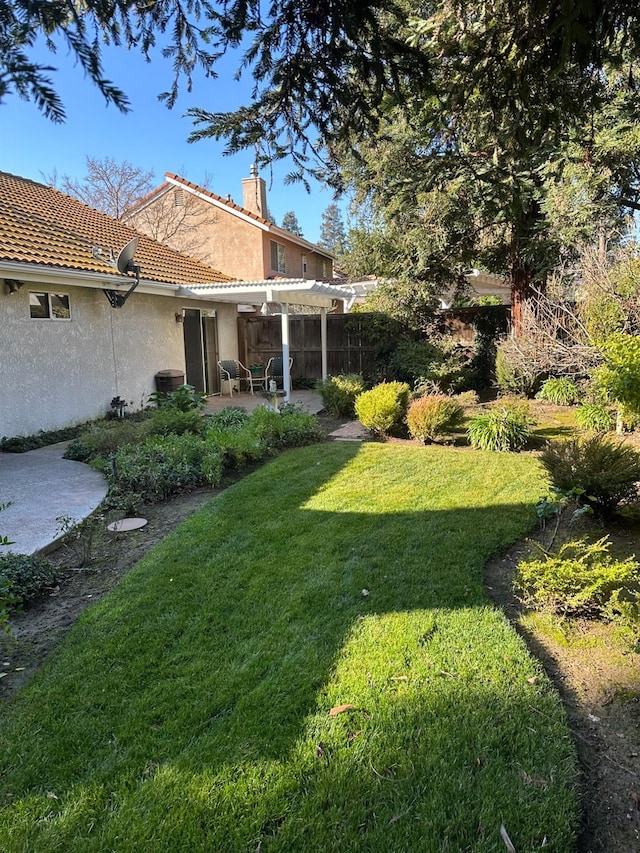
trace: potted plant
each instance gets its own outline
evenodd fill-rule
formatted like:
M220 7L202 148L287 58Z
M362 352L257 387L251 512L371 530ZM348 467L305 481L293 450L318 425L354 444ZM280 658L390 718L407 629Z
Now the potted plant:
M264 374L264 364L261 356L257 356L257 360L249 364L248 368L251 376L256 377L262 377Z

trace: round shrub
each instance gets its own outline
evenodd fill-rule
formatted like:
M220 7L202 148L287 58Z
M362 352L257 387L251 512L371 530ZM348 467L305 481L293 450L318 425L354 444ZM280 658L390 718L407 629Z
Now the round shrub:
M640 454L630 445L602 434L595 434L576 439L549 443L543 451L540 458L554 486L564 492L578 492L578 504L591 506L595 512L605 517L611 514L623 502L637 497L637 485L640 480Z
M330 413L338 417L343 416L353 418L355 414L354 404L356 399L365 389L364 378L358 374L340 374L318 382L317 387L325 407Z
M615 425L615 416L611 409L605 404L601 404L585 403L576 410L575 415L576 423L581 429L596 432L608 432L614 429Z
M423 442L435 441L442 437L451 433L462 421L464 417L462 406L452 397L445 395L428 395L412 401L407 413L407 425L411 436Z
M468 423L467 434L472 447L477 449L499 451L517 451L522 449L530 438L532 421L526 404L506 402L473 417Z
M546 401L556 405L565 406L571 406L578 402L581 396L580 390L576 384L572 380L567 377L560 377L558 378L551 378L545 381L537 395L538 399Z
M355 411L358 418L364 427L379 435L385 435L397 424L401 423L407 408L409 393L409 386L405 383L395 382L382 383L358 396L355 403Z

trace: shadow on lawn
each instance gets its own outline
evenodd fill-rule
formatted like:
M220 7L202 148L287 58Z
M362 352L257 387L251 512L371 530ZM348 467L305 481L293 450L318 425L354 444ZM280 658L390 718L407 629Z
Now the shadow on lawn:
M410 825L417 819L433 840L451 832L451 849L465 849L482 830L483 797L474 790L482 779L505 776L504 792L492 780L493 797L508 804L526 772L530 778L555 773L556 795L568 776L555 765L572 763L556 698L530 678L535 669L501 616L489 607L482 589L482 568L488 557L527 528L531 510L520 504L496 503L481 507L373 512L366 496L380 484L365 481L357 512L346 492L342 505L340 475L362 450L347 443L319 456L317 448L286 454L222 494L151 552L105 600L85 614L51 663L18 696L0 744L9 756L3 787L10 801L29 791L54 791L56 799L36 794L44 836L88 839L97 824L109 850L124 832L133 851L162 838L164 849L246 850L275 835L286 850L329 849L342 832L357 833L371 844L393 825L399 851L413 849L398 814ZM549 798L533 791L524 810L522 838L532 843ZM328 717L330 708L345 702L356 707L335 720ZM456 767L455 782L438 784L447 764ZM370 650L389 642L388 660L379 661ZM321 509L329 491L333 511ZM198 827L198 843L184 847ZM453 450L448 467L459 464ZM510 682L516 660L517 683Z

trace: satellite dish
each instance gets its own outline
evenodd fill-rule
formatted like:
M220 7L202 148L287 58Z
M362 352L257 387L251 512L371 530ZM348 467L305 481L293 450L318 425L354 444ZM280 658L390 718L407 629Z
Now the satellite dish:
M134 237L125 245L118 255L116 264L118 271L122 274L132 271L134 271L133 259L138 243L139 237Z
M127 292L123 293L110 289L104 289L106 297L113 308L121 308L139 284L140 280L140 266L135 264L133 259L138 243L138 237L134 237L126 244L120 252L117 258L116 265L119 272L124 275L132 271L135 275L135 280ZM118 286L120 282L115 282Z

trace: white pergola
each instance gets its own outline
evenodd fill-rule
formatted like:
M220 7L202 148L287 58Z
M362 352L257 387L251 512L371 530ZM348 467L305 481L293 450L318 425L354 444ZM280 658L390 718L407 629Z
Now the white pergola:
M281 308L283 371L283 382L286 395L284 400L289 401L290 390L289 343L289 306L294 305L304 305L319 309L321 320L321 338L322 378L327 379L327 311L332 308L335 299L351 304L354 298L353 290L322 282L303 279L284 279L243 282L234 282L226 284L196 285L182 289L181 295L207 298L213 301L240 304L250 304L279 303Z

